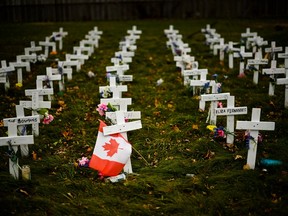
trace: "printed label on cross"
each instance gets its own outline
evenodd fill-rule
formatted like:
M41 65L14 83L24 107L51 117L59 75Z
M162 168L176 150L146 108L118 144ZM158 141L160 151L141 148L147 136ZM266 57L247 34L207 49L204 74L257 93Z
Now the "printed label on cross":
M219 100L228 100L228 98L230 95L230 93L219 93L215 94L205 94L201 95L201 100L205 102L210 101L211 101L210 108L208 112L207 123L209 119L210 116L210 124L216 125L217 117L215 109L217 108L217 104Z
M227 107L225 108L215 108L215 112L216 116L227 116L227 120L226 127L228 132L229 132L226 137L226 143L233 144L234 142L234 127L235 123L234 121L235 115L240 115L247 114L248 109L246 108L248 107L234 107L235 105L235 96L228 96L227 103Z
M190 79L191 75L192 76L192 80L198 80L199 76L201 78L199 79L207 82L206 77L207 79L208 69L193 69L191 70L184 70L183 74L184 80L184 85L186 85L190 83L191 86Z
M260 130L264 130L273 131L275 128L275 122L260 122L261 109L259 108L253 108L252 110L252 114L251 121L237 121L236 125L236 129L241 130L246 130L250 131L249 146L248 154L247 159L247 165L248 163L250 169L254 169L255 167L256 158L258 141L259 132Z

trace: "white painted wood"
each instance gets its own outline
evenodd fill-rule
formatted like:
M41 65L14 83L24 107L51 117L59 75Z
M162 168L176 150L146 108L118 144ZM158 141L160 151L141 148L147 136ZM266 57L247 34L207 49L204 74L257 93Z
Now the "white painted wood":
M16 62L9 62L10 67L11 66L15 66L14 67L17 71L17 81L18 83L22 83L23 81L22 67L23 68L25 68L27 72L30 72L31 70L30 66L30 62L22 62L20 57L18 55L16 58Z
M260 56L262 56L261 52L256 52L255 55L254 59L248 59L247 62L247 66L249 69L249 65L253 65L254 66L256 70L253 71L253 82L254 84L258 84L259 76L259 67L260 65L264 65L268 64L268 59L262 59L262 57Z
M5 90L6 92L10 87L10 83L8 75L8 73L16 71L15 70L15 69L13 65L9 66L7 66L6 61L7 60L2 60L1 63L0 73L0 77L2 77L1 82L2 83L4 83L3 81L5 81ZM4 77L6 78L3 78Z
M269 48L265 48L265 53L270 53L272 55L272 59L275 60L275 54L276 52L280 52L284 49L281 47L276 47L276 42L274 41L271 42L271 47Z
M51 38L55 41L59 41L59 50L62 50L63 48L63 38L67 36L68 34L68 32L64 32L63 29L63 27L60 27L58 32L53 32Z
M39 45L45 48L44 52L44 56L47 58L49 55L49 47L51 47L52 48L52 52L56 52L56 44L55 42L51 42L50 39L50 37L46 37L45 40L46 41L41 41L40 40Z
M100 103L103 104L104 104L108 105L109 103L117 109L117 110L122 111L127 111L127 107L132 104L132 99L130 98L102 98L101 100L100 98Z
M34 54L36 55L36 52L42 51L42 46L36 46L35 41L31 41L30 43L30 47L25 48L24 51L25 55L29 55Z
M250 49L249 40L247 39L251 37L255 37L257 36L257 32L251 32L249 26L247 29L246 27L246 31L247 32L241 33L241 37L244 38L246 38L246 48L247 50Z
M257 151L258 140L259 130L264 130L273 131L275 128L275 122L260 122L261 109L259 108L253 108L252 110L252 114L251 121L237 121L236 125L236 129L241 130L249 130L250 132L250 136L253 137L253 141L251 138L249 141L249 147L247 159L247 164L249 165L250 169L254 169L255 167Z
M190 79L189 77L192 76L192 80L199 80L197 79L201 80L206 81L207 76L208 72L208 69L194 69L190 70L184 70L183 74L184 80L184 85L188 85L189 83L191 86Z
M116 77L112 77L112 75L109 79L109 83L110 83L108 87L111 92L112 92L112 98L121 98L122 96L122 92L126 92L128 89L127 85L117 85L116 82ZM100 94L103 91L107 88L107 86L100 86L99 89Z
M269 68L262 69L263 74L267 75L271 75L270 76L271 79L275 79L275 75L281 74L285 74L285 68L277 68L277 62L276 60L272 60L271 63L271 67ZM269 82L269 93L268 91L269 96L274 96L275 89L275 85L271 82Z
M276 80L276 84L279 85L285 85L285 92L284 107L287 108L288 108L288 78L280 78Z
M288 47L285 47L285 53L280 53L278 54L278 58L283 58L284 59L284 63L286 72L286 77L288 77Z
M233 57L236 58L240 58L239 71L239 75L240 75L244 74L245 64L245 58L253 57L253 53L251 52L245 52L245 47L243 46L240 47L240 52L237 52L233 53Z
M84 54L83 55L80 49L78 49L77 51L76 49L76 54L66 54L66 59L72 60L76 60L80 62L81 66L82 65L86 62L84 61L89 59L89 56Z
M228 51L227 49L228 55L228 65L230 69L233 69L234 67L234 52L240 52L240 48L236 48L233 46L237 44L231 41L228 44Z

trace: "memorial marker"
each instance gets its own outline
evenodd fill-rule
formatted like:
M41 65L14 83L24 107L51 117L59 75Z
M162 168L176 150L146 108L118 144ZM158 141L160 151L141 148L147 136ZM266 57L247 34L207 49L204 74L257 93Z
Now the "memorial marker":
M253 55L253 54L254 53L250 52L251 53L245 52L245 48L246 47L242 46L240 47L240 51L235 53L233 53L233 57L236 58L240 58L239 72L239 76L240 75L244 74L245 64L245 58L250 57L254 56Z
M259 65L264 65L268 64L268 59L262 59L261 56L262 56L261 52L256 52L255 54L255 58L253 59L248 59L247 63L247 67L249 70L249 66L252 65L255 67L252 69L253 73L253 82L254 84L258 84L259 72Z
M272 60L275 60L275 54L276 52L280 52L282 51L282 47L276 47L276 42L274 41L271 42L271 47L269 48L265 48L265 53L270 53L271 57L272 55Z

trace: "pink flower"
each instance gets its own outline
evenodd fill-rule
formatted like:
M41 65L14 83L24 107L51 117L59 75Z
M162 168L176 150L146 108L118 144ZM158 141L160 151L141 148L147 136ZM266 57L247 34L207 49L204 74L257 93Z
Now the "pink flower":
M89 163L89 159L86 157L82 157L79 161L78 159L79 163L79 166L84 167L88 167Z
M45 114L45 116L43 120L43 124L50 124L54 119L54 117L50 114Z
M105 104L99 104L97 109L96 109L98 112L100 116L104 116L106 111L108 110L108 106Z
M223 108L223 106L222 102L218 102L217 105L218 108Z
M224 139L225 135L225 132L222 130L218 130L218 135L219 137L223 137Z

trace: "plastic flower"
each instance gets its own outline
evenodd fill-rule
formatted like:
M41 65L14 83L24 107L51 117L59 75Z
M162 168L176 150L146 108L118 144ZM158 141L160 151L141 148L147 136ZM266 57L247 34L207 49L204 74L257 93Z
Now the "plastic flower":
M223 106L222 102L218 102L217 104L217 108L223 108Z
M213 132L214 132L214 129L218 127L215 125L208 125L206 128Z
M98 112L100 116L104 116L106 111L108 111L108 106L105 104L99 104L97 109L96 109Z
M43 124L50 124L54 119L54 117L52 115L47 112L44 114Z
M88 158L87 157L83 157L80 159L78 159L78 163L79 167L88 167L89 166L89 162L90 162Z
M17 83L14 85L18 88L21 88L23 86L22 83Z
M108 98L112 97L112 93L109 87L107 85L104 90L100 93L100 97L103 98Z

